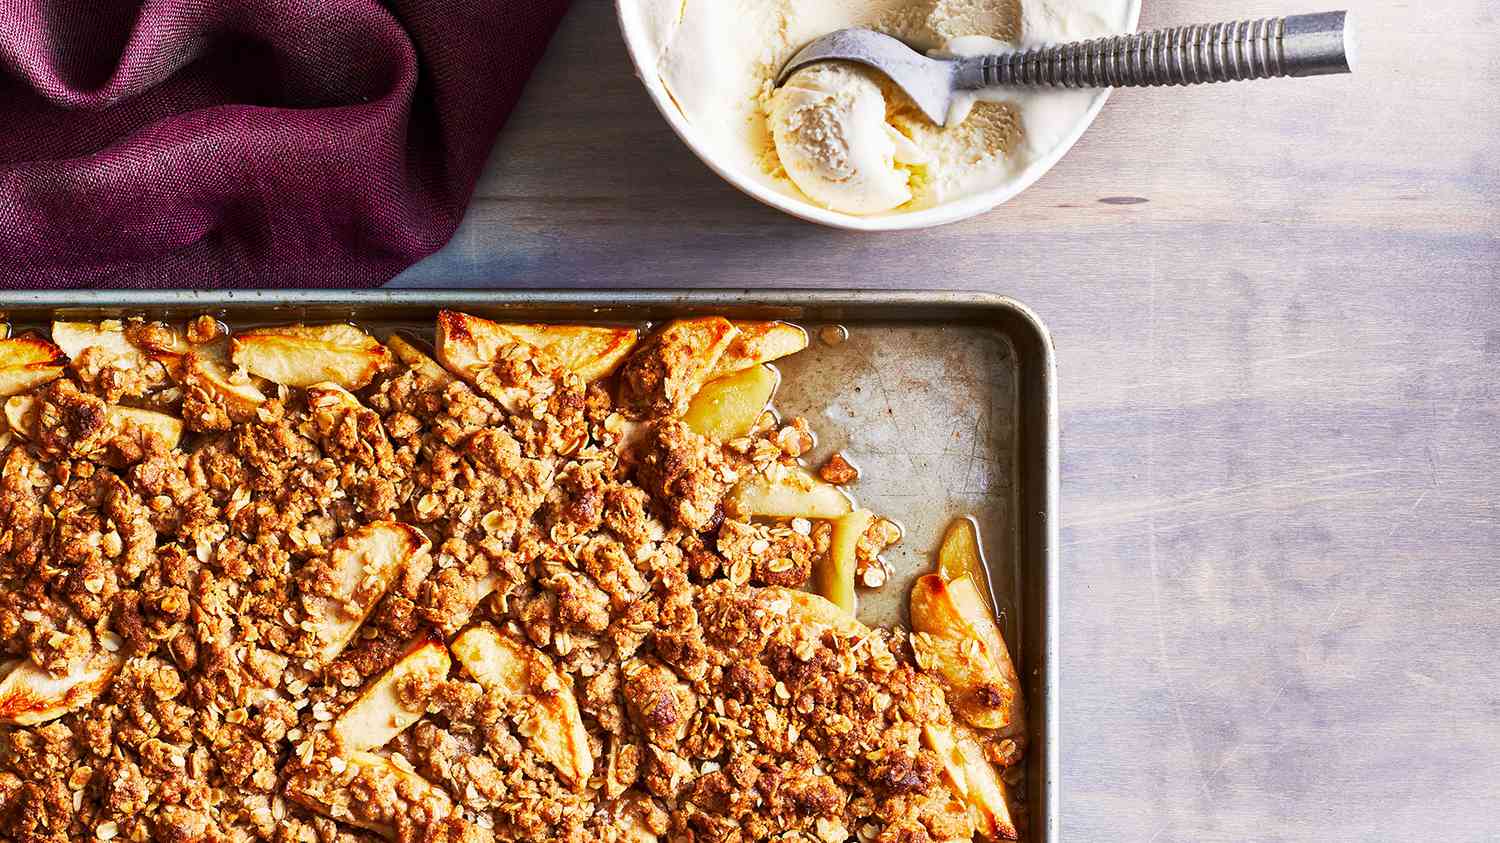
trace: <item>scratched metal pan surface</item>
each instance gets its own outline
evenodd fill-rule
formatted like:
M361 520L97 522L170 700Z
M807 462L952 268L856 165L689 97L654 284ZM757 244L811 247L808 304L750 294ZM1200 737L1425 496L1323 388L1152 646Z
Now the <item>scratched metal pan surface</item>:
M445 307L505 320L642 323L695 314L784 319L806 327L813 339L807 350L777 363L783 375L775 406L784 415L803 415L819 435L812 461L843 450L862 471L852 491L861 504L902 524L905 539L886 555L896 575L879 591L860 590L860 618L872 624L904 623L908 586L916 576L930 571L943 529L954 518L970 514L978 520L1005 636L1013 649L1029 706L1031 735L1022 790L1028 841L1058 841L1057 418L1053 350L1046 330L1032 313L1011 299L970 293L633 291L610 292L378 291L14 293L0 296L0 305L19 329L43 326L56 316L87 318L136 315L174 320L209 312L233 326L301 321L352 320L378 334L401 328L431 338L434 313ZM820 339L821 328L846 328L848 339L833 344Z

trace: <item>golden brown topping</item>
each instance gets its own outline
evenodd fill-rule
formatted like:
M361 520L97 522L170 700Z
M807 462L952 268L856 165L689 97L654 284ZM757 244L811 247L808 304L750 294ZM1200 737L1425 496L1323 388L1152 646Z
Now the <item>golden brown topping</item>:
M621 393L623 406L639 419L665 415L682 416L696 392L713 376L718 361L738 333L738 329L727 320L718 317L673 321L640 344L621 369Z
M728 577L733 582L794 587L804 584L811 575L814 546L811 537L786 526L753 525L727 518L719 530L717 541L718 551L729 564Z
M825 599L797 591L822 559L869 572L899 530L853 503L797 460L814 442L808 424L764 411L775 373L757 365L806 344L800 328L708 318L668 324L605 381L636 340L632 329L504 324L451 314L440 326L439 365L417 342L393 336L389 351L351 325L254 330L234 338L234 362L212 319L181 328L139 321L63 328L77 351L69 368L10 397L11 438L0 459L0 836L25 841L120 840L457 843L539 840L591 843L958 840L1007 833L1003 785L990 761L1016 758L1017 744L959 730L937 678L916 666L932 649L863 624ZM675 420L712 374L738 379L705 398L701 415Z
M830 484L837 485L846 485L857 480L859 475L858 471L847 459L842 453L835 453L828 458L819 470L819 477Z
M665 665L652 659L635 659L623 665L624 682L623 691L631 717L646 739L660 748L671 749L686 737L690 723L698 709L698 696Z
M394 760L369 753L352 753L347 759L337 756L328 759L325 766L305 766L293 771L286 785L287 796L304 806L338 820L373 831L390 840L408 840L415 829L419 832L449 820L453 812L453 802L445 792Z
M187 339L190 343L202 345L212 342L226 335L224 327L219 321L211 316L205 314L197 317L189 322L186 334Z
M716 445L693 431L682 422L662 421L655 424L648 433L637 473L639 483L668 509L675 525L699 533L709 529L723 516L721 500L735 476Z

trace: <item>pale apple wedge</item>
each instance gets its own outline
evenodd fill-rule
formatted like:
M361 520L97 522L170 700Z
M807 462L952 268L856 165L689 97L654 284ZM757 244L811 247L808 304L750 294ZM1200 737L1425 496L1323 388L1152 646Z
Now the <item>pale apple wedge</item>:
M606 827L612 829L614 836L614 843L658 843L660 837L652 831L646 819L651 810L651 797L638 791L632 790L617 798L601 804L598 809L600 817L608 818Z
M799 623L828 628L845 637L852 638L862 638L871 634L872 630L841 607L819 595L792 589L772 587L767 589L789 602L788 616Z
M503 323L499 326L521 340L542 349L585 381L597 380L612 374L638 342L638 332L632 328L572 325L528 324Z
M307 388L307 400L308 406L315 416L321 412L333 412L342 413L366 409L356 396L340 385L333 382L324 382L311 385Z
M400 573L413 558L428 551L431 544L421 531L409 525L396 522L375 522L340 537L330 549L325 574L329 581L315 593L304 591L301 604L313 626L315 660L322 667L334 660L354 637L360 626Z
M856 607L855 579L857 564L856 553L859 540L874 522L874 514L868 510L858 509L835 519L830 547L826 556L818 561L814 572L816 591L833 603L852 615Z
M123 658L113 652L101 651L93 656L88 664L58 678L28 660L16 660L0 667L0 724L23 726L32 726L53 720L90 703L107 687L123 662Z
M373 749L383 746L423 716L426 710L426 700L405 702L398 688L404 682L432 683L446 677L451 666L449 651L440 641L424 640L415 644L404 656L377 678L369 682L355 701L337 717L331 730L332 735L339 740L345 753Z
M436 320L434 349L437 359L449 372L472 385L477 384L477 373L492 364L500 348L521 341L512 335L499 329L496 323L458 312L445 310L439 312Z
M1013 686L1018 686L1015 671L1008 648L994 618L993 610L983 598L978 587L970 577L948 583L948 594L959 615L992 653Z
M691 400L709 380L720 358L738 334L738 328L721 316L672 321L639 345L623 365L620 372L620 396L622 405L636 417L680 416L685 413Z
M968 577L980 589L981 595L993 611L994 603L990 596L988 586L988 576L980 544L977 524L972 518L962 517L954 521L946 531L939 550L939 571L945 580L952 582Z
M0 322L0 339L6 339L10 337L12 328L9 322Z
M451 651L468 674L487 690L501 692L513 698L522 698L530 694L527 676L529 657L528 646L515 641L487 624L479 624L463 632L451 643Z
M694 431L709 438L725 441L746 435L766 409L779 382L779 375L775 370L763 365L757 365L711 381L703 386L692 400L682 420Z
M34 414L37 401L32 395L17 395L6 399L3 408L7 432L27 440L34 439L36 422Z
M386 341L387 346L399 360L421 377L429 381L432 386L443 387L454 381L454 376L445 369L425 351L410 340L399 334L392 334Z
M928 723L922 726L922 741L940 760L943 766L943 771L956 795L962 799L967 799L969 790L965 759L959 748L952 725Z
M730 513L742 517L764 517L824 519L836 519L853 511L852 500L836 487L821 481L800 467L772 466L770 472L754 474L739 483L726 501Z
M55 344L34 336L24 336L0 341L0 398L21 394L60 377L64 370L66 361L62 350Z
M452 801L445 791L416 773L398 766L388 758L369 752L354 752L349 755L331 758L328 766L296 768L286 780L285 791L287 798L315 812L343 823L367 830L391 840L397 839L397 816L384 814L390 808L384 800L368 800L362 796L371 792L395 794L404 808L434 820L446 819L453 811Z
M638 336L635 329L614 327L520 323L501 323L454 311L443 311L438 314L436 329L436 351L439 361L456 375L472 384L476 382L476 373L493 364L502 346L521 343L543 350L551 358L587 382L610 375L636 344Z
M1003 639L988 610L971 581L967 578L950 583L934 574L920 577L913 585L910 601L913 641L920 660L932 668L948 688L955 713L966 723L983 729L1005 729L1019 720L1021 705L1017 678Z
M231 360L251 375L263 377L275 383L295 387L305 387L329 380L348 389L361 389L391 363L391 353L370 335L349 324L313 325L298 325L250 330L233 336L231 347Z
M149 361L146 352L132 343L126 333L124 323L118 320L104 320L100 322L64 321L53 321L51 328L51 339L70 358L76 361L89 349L95 349L94 353L103 355L112 365L122 368L140 368Z
M991 840L1017 840L1018 833L1010 812L1006 788L995 766L988 762L979 738L963 726L956 726L955 733L958 752L963 761L967 787L964 795L979 833Z
M594 763L578 705L568 677L558 673L548 658L531 646L508 637L489 625L482 624L465 631L451 645L452 652L468 673L492 696L507 700L517 713L518 730L541 756L556 768L561 776L576 787L582 787L593 773Z
M109 422L117 431L131 427L158 435L170 447L176 447L180 442L184 427L183 422L174 416L150 410L114 405L110 405L107 410ZM39 405L37 399L30 395L17 395L6 399L3 410L9 432L28 440L35 439L37 421L35 413Z
M217 343L215 348L205 345L196 347L189 343L181 329L162 322L145 322L108 319L97 322L71 321L53 321L51 328L52 338L76 365L88 355L95 364L127 369L140 369L152 362L160 363L172 378L181 381L184 361L191 352L224 362L228 361L228 340Z
M156 434L170 447L174 448L180 443L184 428L184 422L175 416L151 410L123 406L111 405L108 410L111 423L121 429L133 426L142 431Z
M247 375L230 367L210 353L195 351L178 357L177 377L185 388L202 390L222 406L231 420L239 422L254 419L257 408L266 401L267 397Z
M733 323L739 332L719 359L710 376L711 380L779 359L804 350L809 345L806 330L792 324L776 321L758 322L737 321Z

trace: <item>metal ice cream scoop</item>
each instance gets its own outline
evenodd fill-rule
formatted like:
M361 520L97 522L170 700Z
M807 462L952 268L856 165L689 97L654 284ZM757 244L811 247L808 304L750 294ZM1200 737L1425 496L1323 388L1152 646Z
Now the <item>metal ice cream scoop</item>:
M1348 73L1353 69L1354 46L1345 11L1224 23L1187 26L983 56L940 58L926 56L895 38L867 29L844 29L819 38L800 50L783 68L776 84L781 85L794 71L816 62L842 60L868 65L890 77L936 125L944 125L955 93L998 87L1056 87L1071 88L1167 86L1281 77L1296 77Z

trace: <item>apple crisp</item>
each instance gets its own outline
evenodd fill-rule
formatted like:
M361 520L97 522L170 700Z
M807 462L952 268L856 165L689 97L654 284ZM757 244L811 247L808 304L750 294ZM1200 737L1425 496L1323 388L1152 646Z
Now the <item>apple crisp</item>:
M838 488L858 476L841 454L815 475L802 461L814 442L809 424L768 409L779 378L769 362L805 348L806 333L789 323L687 318L644 331L621 327L507 324L449 311L438 315L434 348L400 334L379 340L353 324L260 327L233 334L207 316L182 325L136 321L56 322L48 333L0 340L0 840L22 843L105 840L462 843L533 840L604 843L797 841L899 843L1018 838L1006 788L1022 753L1024 715L1016 673L993 616L974 536L950 532L937 573L922 578L911 596L913 630L869 628L856 618L857 591L885 583L884 551L901 531Z

